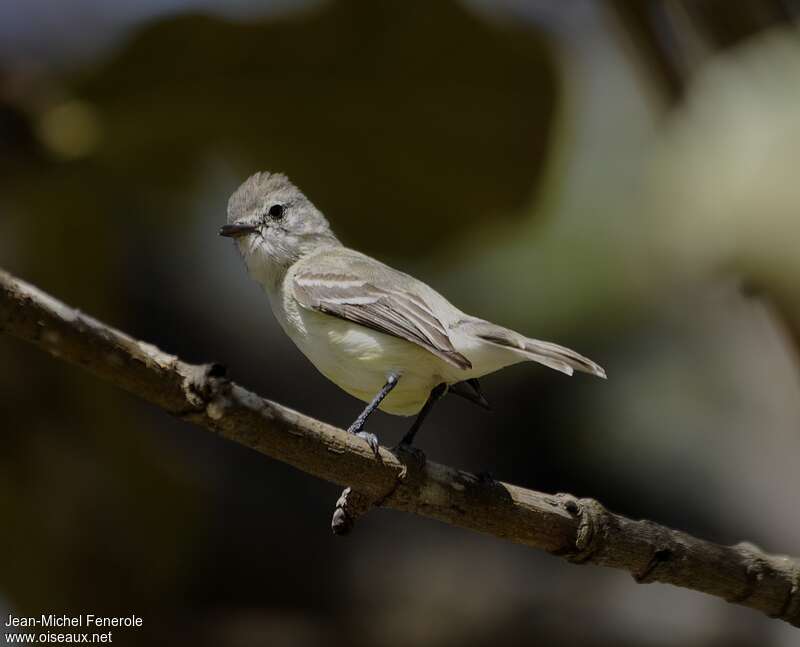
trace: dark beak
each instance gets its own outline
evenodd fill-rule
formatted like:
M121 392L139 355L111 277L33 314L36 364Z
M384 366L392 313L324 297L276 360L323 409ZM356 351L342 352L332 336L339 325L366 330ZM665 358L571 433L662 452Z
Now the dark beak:
M228 224L221 227L219 231L219 235L222 236L235 238L241 236L253 233L257 231L257 227L253 225L239 224Z

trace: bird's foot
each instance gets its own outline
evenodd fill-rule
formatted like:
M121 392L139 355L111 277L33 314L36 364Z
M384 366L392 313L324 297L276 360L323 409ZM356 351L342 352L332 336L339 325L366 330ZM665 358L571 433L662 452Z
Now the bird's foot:
M426 463L427 459L425 453L421 449L406 442L401 441L398 445L393 448L394 453L401 453L410 457L417 465L421 469Z
M491 484L496 482L496 481L492 473L488 471L481 471L476 475L479 481L483 483Z
M379 443L377 436L371 433L364 431L350 431L358 437L366 441L372 451L377 459L380 460Z

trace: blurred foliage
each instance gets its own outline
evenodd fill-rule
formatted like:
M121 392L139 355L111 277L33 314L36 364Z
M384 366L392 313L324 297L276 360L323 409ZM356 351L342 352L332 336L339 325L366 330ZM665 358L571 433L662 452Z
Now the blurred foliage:
M100 281L95 267L114 268L119 220L134 221L136 227L179 227L185 224L201 172L223 159L239 178L261 169L284 171L322 206L351 243L380 251L404 244L423 253L482 218L511 213L529 200L544 164L557 95L555 72L545 41L536 31L487 24L453 2L420 3L412 10L399 0L345 0L311 11L263 22L235 23L216 18L182 15L160 21L140 31L111 60L64 81L63 96L40 104L34 119L53 160L6 159L0 181L0 190L12 204L24 205L26 220L21 236L54 262L71 262L70 279ZM91 257L69 258L69 250L92 248ZM57 126L89 132L58 134Z
M625 33L625 37L636 50L638 61L645 72L647 78L667 101L674 101L684 96L687 81L696 70L701 58L715 51L734 47L760 31L791 21L798 11L797 5L791 0L742 0L732 3L727 0L609 0L609 4Z
M716 57L696 75L684 108L674 116L662 137L649 180L654 219L659 223L656 233L665 247L665 256L679 259L683 280L718 272L736 273L751 291L768 296L776 305L800 349L800 295L797 290L797 278L800 274L800 255L796 252L800 234L797 206L800 202L800 186L794 179L800 141L800 127L796 107L800 101L800 32L795 27L771 29L754 37L726 56Z

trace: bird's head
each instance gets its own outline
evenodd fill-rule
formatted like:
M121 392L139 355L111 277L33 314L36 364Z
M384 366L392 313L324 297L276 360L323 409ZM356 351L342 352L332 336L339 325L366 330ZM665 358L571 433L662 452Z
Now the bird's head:
M228 202L227 223L219 231L220 235L234 238L251 274L259 280L283 272L301 257L319 247L339 244L326 218L284 174L260 172L248 178L233 194Z

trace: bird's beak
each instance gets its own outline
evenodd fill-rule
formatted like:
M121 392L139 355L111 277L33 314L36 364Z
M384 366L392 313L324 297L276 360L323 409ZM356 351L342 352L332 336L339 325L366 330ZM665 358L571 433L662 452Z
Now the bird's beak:
M257 231L257 227L255 225L241 224L228 224L221 227L219 231L220 236L236 238L245 235L253 233Z

